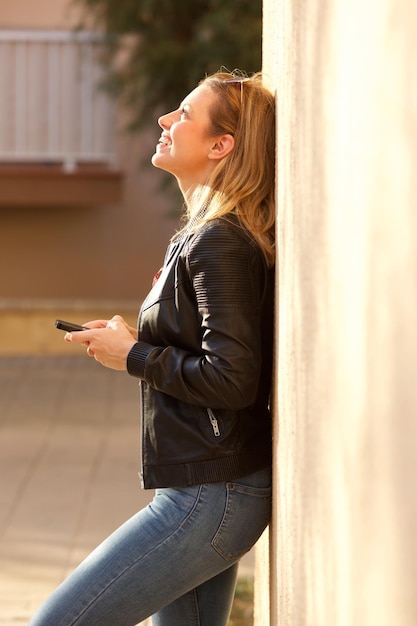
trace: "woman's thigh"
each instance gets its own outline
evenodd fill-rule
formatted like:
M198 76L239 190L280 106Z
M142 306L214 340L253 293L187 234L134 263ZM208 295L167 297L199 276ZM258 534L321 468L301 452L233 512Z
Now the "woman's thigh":
M198 485L176 489L162 489L157 491L153 500L146 508L129 520L96 549L62 584L43 605L31 622L31 626L115 626L133 626L231 566L253 545L269 521L270 509L270 486L267 472L259 472L233 482Z

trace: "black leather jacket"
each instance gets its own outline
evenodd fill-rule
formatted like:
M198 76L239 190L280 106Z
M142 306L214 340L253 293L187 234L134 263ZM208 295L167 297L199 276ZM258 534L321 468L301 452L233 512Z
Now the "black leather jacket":
M271 464L271 422L269 406L272 361L273 327L273 271L267 269L260 249L248 232L230 218L211 220L195 233L181 235L168 248L162 273L143 303L138 320L139 339L128 355L127 367L130 374L141 379L142 405L142 456L143 484L145 488L170 487L235 479Z

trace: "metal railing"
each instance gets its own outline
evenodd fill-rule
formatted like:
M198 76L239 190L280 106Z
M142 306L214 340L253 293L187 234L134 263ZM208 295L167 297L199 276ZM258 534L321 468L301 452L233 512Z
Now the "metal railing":
M103 73L98 57L102 39L101 35L85 32L0 30L0 163L62 163L65 169L70 171L80 163L98 162L112 165L115 160L115 121L114 108L108 97L97 88Z

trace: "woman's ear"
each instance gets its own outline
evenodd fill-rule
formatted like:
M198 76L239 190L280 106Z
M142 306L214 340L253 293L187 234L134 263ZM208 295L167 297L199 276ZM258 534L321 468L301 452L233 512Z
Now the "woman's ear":
M223 158L229 154L233 150L234 146L234 137L228 133L217 138L211 147L208 155L209 159L219 160Z

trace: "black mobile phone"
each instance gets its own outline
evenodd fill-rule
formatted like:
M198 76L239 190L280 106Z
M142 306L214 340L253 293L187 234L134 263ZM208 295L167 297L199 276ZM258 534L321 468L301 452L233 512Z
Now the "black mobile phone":
M60 329L68 332L79 331L87 330L88 329L80 325L65 321L61 320L56 320L55 325L57 329Z

